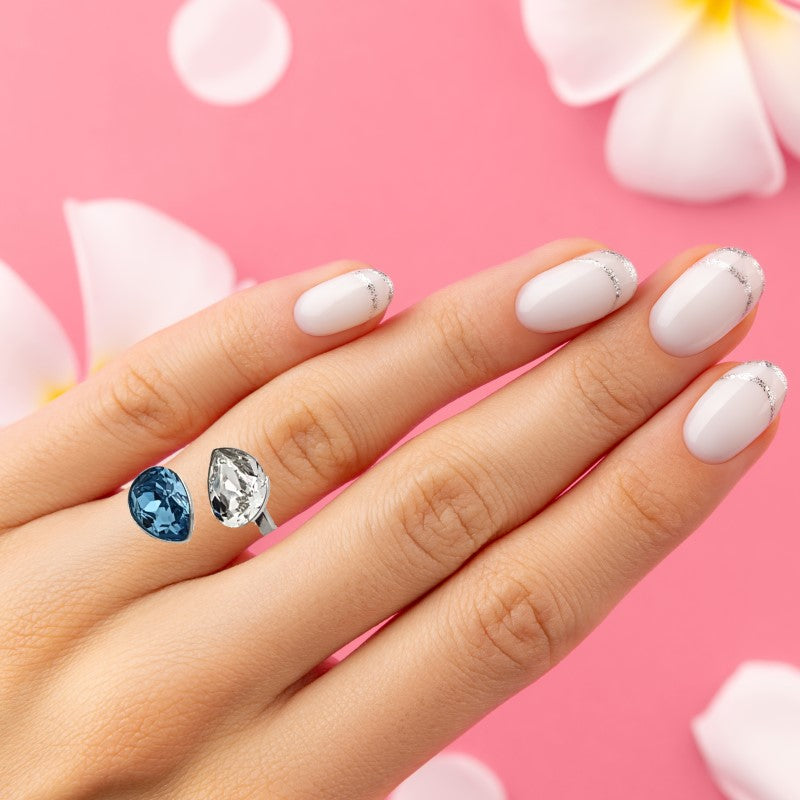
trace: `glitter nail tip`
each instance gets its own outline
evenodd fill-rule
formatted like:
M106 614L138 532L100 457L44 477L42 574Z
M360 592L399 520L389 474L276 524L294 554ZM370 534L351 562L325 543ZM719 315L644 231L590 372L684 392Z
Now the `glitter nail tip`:
M386 274L371 268L363 268L334 277L307 290L297 300L294 309L294 319L300 330L309 335L323 336L341 332L362 324L385 311L392 299L394 291L393 283Z
M651 335L661 349L673 356L684 357L701 352L725 336L750 312L760 299L765 287L764 274L758 262L747 252L734 248L723 248L713 252L691 266L664 292L652 308L649 321Z
M706 463L714 464L726 462L743 450L767 428L781 410L788 388L787 378L779 367L767 361L754 361L741 364L727 372L700 397L686 418L683 433L687 448L697 458Z
M636 291L638 280L635 268L627 258L612 251L605 250L588 253L554 267L539 274L522 286L517 295L515 307L517 318L523 326L531 330L544 333L568 330L601 319L629 301Z

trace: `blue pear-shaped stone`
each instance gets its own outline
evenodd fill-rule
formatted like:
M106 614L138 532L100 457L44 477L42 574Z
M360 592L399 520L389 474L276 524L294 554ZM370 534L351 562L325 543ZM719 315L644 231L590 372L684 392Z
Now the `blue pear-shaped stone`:
M182 542L189 538L193 524L193 508L186 486L175 472L163 466L156 466L147 469L138 475L131 485L128 496L129 509L134 520L148 534L163 541Z

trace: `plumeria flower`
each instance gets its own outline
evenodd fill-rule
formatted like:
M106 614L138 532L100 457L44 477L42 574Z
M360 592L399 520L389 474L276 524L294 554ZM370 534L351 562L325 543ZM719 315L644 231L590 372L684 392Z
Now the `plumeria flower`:
M77 262L84 307L87 348L86 364L92 372L140 339L224 297L234 289L234 269L228 256L218 247L184 225L147 206L127 200L104 200L82 203L69 200L64 208ZM13 422L72 387L81 376L78 357L58 320L39 298L7 265L0 261L0 338L6 345L0 349L0 427Z
M743 663L721 688L706 711L693 721L693 730L698 746L718 787L729 800L796 800L800 794L800 671L788 663L755 661Z
M583 106L619 95L607 133L606 156L611 171L624 186L676 200L715 201L742 194L769 195L781 190L785 181L785 163L776 137L793 156L800 157L800 8L791 0L522 0L523 20L528 37L545 62L554 92L566 103Z

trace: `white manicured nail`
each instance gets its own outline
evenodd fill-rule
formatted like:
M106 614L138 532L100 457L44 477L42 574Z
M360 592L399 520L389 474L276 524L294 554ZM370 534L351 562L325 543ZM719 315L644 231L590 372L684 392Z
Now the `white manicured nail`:
M337 276L309 289L297 299L294 309L294 319L299 328L307 334L318 336L329 335L355 327L384 312L393 297L394 290L392 281L386 274L371 268L363 268Z
M778 413L784 401L788 386L787 380L781 369L767 361L754 361L742 364L728 371L701 396L686 418L683 431L685 443L692 454L702 461L713 464L725 462L737 454L758 437L769 425Z
M723 248L713 252L690 267L666 290L652 308L650 316L650 328L652 336L661 349L673 356L684 357L701 352L727 334L747 315L760 299L765 285L763 272L757 261L747 252L733 248Z
M631 262L623 256L612 251L605 250L588 253L552 268L536 276L521 287L516 298L516 314L522 325L536 332L551 332L567 330L602 318L629 301L635 292L638 281L636 270Z

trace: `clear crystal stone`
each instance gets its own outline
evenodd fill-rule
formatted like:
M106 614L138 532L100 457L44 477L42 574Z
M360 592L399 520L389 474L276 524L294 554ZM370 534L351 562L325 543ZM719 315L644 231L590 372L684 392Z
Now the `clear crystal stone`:
M213 450L209 471L208 480L209 498L214 515L227 527L240 527L254 521L264 509L269 493L269 480L255 458L243 451L235 448L226 447Z

